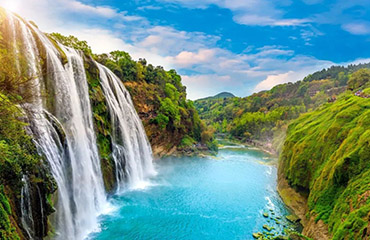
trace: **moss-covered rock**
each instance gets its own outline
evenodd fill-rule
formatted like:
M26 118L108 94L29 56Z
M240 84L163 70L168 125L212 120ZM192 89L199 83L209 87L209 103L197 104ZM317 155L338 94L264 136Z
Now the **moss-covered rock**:
M259 233L254 233L252 234L253 238L258 239L259 239L263 237L263 233L257 232Z
M289 215L285 217L287 218L286 219L292 223L296 223L300 221L299 217L298 217L294 215Z
M16 229L10 221L12 212L10 204L8 199L4 192L4 186L0 185L0 239L5 240L16 240L21 239L16 231Z
M270 231L274 229L274 228L269 226L265 224L264 226L263 224L263 229L264 229L270 232Z
M101 160L101 164L104 182L106 190L110 192L114 189L116 185L115 170L115 166L114 161L111 154L113 149L112 144L112 129L110 115L108 110L108 106L100 83L99 70L93 60L90 56L85 56L84 61L87 78L89 89L89 93L92 109L93 115L94 125L96 132L97 138L97 142L99 153Z

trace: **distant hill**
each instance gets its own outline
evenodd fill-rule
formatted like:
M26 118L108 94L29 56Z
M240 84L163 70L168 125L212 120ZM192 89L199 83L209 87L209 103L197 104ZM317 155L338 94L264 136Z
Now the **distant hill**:
M205 121L207 126L212 126L219 133L227 133L233 137L247 141L252 141L271 142L280 133L284 133L287 126L291 120L298 118L300 114L317 109L321 105L330 101L335 101L336 97L346 91L349 80L353 75L366 76L359 69L370 68L370 64L357 64L359 65L339 66L335 66L310 74L301 81L285 83L275 86L271 90L255 93L250 96L242 98L237 97L231 98L216 98L219 94L214 97L202 99L194 101L194 105L198 111L201 119ZM280 150L281 145L277 144L275 150Z
M202 98L195 101L204 100L220 99L231 98L235 97L235 95L229 92L222 92L218 94L217 95L204 98Z

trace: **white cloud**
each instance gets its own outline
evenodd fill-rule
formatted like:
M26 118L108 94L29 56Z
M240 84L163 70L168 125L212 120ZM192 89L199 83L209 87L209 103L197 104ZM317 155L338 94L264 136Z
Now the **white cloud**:
M304 77L307 74L297 73L293 71L290 71L285 73L274 75L270 75L264 80L258 83L256 87L254 89L255 92L258 92L264 90L268 90L277 85L289 82L294 82Z
M231 77L227 75L223 76L212 74L201 74L203 75L182 76L183 83L187 86L187 88L192 90L188 91L188 98L194 100L198 99L202 97L211 96L223 91L229 91L233 92L235 87L235 83Z
M352 65L363 64L368 63L370 62L370 58L359 58L361 59L357 59L352 61L340 63L337 65L342 65L344 66L354 64Z
M142 11L149 10L159 10L163 8L159 6L150 5L146 5L148 6L142 6L137 8L137 9Z
M344 0L335 0L330 6L329 10L317 14L312 17L314 22L318 24L325 24L336 25L341 26L342 29L352 34L357 35L366 35L370 34L370 22L368 21L368 17L370 6L370 1L364 0L350 0L352 1ZM316 0L310 0L315 1Z
M162 43L162 39L161 37L157 35L158 36L154 35L150 35L144 39L141 43L142 46L145 47L157 45Z
M127 12L121 11L117 9L107 6L100 6L98 5L96 6L85 4L79 1L75 0L56 0L56 2L60 1L62 8L70 12L76 12L82 14L88 14L94 16L94 17L99 16L107 18L118 18L125 21L139 21L144 19L143 17L137 16L127 15Z
M258 0L207 0L203 1L193 0L163 0L161 1L180 4L187 7L192 8L205 8L211 5L215 5L221 8L230 9L233 13L235 22L246 25L259 26L297 26L304 25L310 22L311 20L304 18L300 19L290 18L284 18L285 12L278 8L280 7L292 4L291 1L280 1Z
M215 54L215 50L211 49L201 49L196 53L191 52L187 51L184 51L180 52L177 56L173 57L168 57L169 61L173 62L178 65L182 67L186 67L199 64L208 62L209 60L213 58Z
M63 7L68 9L70 11L86 13L103 16L104 17L109 17L109 18L113 17L117 17L119 14L116 9L110 8L112 7L100 6L94 6L88 5L78 1L72 0L60 0L62 4Z
M80 29L60 29L61 33L66 35L71 34L81 39L86 40L91 47L94 53L108 53L115 50L123 50L129 52L133 59L137 60L144 57L151 63L162 66L167 69L173 68L173 65L164 57L158 54L154 54L146 49L147 48L142 48L132 44L130 44L122 40L119 35L116 35L112 32L108 30L95 28L97 29L78 28Z
M287 26L302 26L311 21L307 19L281 19L277 17L267 16L261 16L256 14L246 13L244 14L239 14L234 17L234 18L238 23L246 25L259 26L282 26L280 27Z
M275 56L284 56L284 55L288 56L292 56L294 53L294 51L290 50L286 50L279 46L266 46L257 49L261 52L259 52L253 57Z
M80 39L86 40L91 47L94 53L106 53L114 50L123 49L129 49L133 47L126 43L121 39L108 30L95 28L94 29L80 28L78 29L60 29L61 33L66 35L68 34L76 36Z
M355 35L366 35L370 34L370 23L349 23L342 25L342 28L347 31Z

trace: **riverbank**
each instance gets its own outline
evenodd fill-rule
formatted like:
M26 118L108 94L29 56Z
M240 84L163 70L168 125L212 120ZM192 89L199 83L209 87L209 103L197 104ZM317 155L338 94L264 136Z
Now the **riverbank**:
M219 148L220 146L222 147L223 146L222 142L226 141L226 142L234 144L242 145L246 147L253 147L257 148L262 151L272 156L277 158L278 156L278 150L275 148L273 143L269 141L265 141L249 140L243 141L239 139L235 138L222 138L226 136L224 135L218 135L217 141L219 142Z
M291 209L294 214L300 219L300 223L303 227L302 234L315 240L325 240L332 239L328 231L328 227L322 220L316 221L314 215L307 219L308 208L307 197L299 193L291 187L290 187L288 183L281 173L278 170L277 190L281 198L288 208Z
M263 141L252 140L248 140L245 145L247 146L256 147L265 152L275 157L278 157L278 151L274 148L272 143L268 141L262 142Z
M213 156L218 153L214 151L210 151L206 146L199 145L195 145L191 147L180 149L176 146L170 147L172 148L167 148L167 146L163 145L154 145L153 147L152 145L152 150L154 159L159 159L168 156L180 157L185 156L190 156L188 157L194 156L205 157L209 156Z
M277 177L277 190L279 195L284 203L292 212L295 215L300 219L299 222L303 227L302 231L302 235L309 237L315 240L326 240L331 239L327 226L322 220L316 221L314 215L307 219L308 207L307 197L299 193L294 189L290 187L288 183L279 170L278 161L275 164L278 170ZM274 148L272 143L267 141L266 142L250 140L245 143L244 142L233 139L232 142L237 144L241 144L247 147L254 147L274 157L279 158L279 152Z

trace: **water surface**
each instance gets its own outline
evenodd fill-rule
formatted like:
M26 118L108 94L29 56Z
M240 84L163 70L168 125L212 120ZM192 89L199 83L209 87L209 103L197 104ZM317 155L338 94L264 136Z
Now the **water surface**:
M270 156L256 149L227 147L220 150L218 155L214 158L184 157L172 157L158 160L156 164L158 175L152 179L152 186L142 189L128 191L112 197L111 202L117 209L111 213L100 217L101 223L101 230L90 235L91 239L103 240L124 239L221 239L253 239L251 235L254 232L263 232L262 225L267 224L276 228L278 232L282 230L286 220L283 216L289 214L276 191L276 167L267 163L273 161ZM271 217L271 209L276 216L282 216L281 224L277 224L273 219L263 217L263 212L268 212Z

